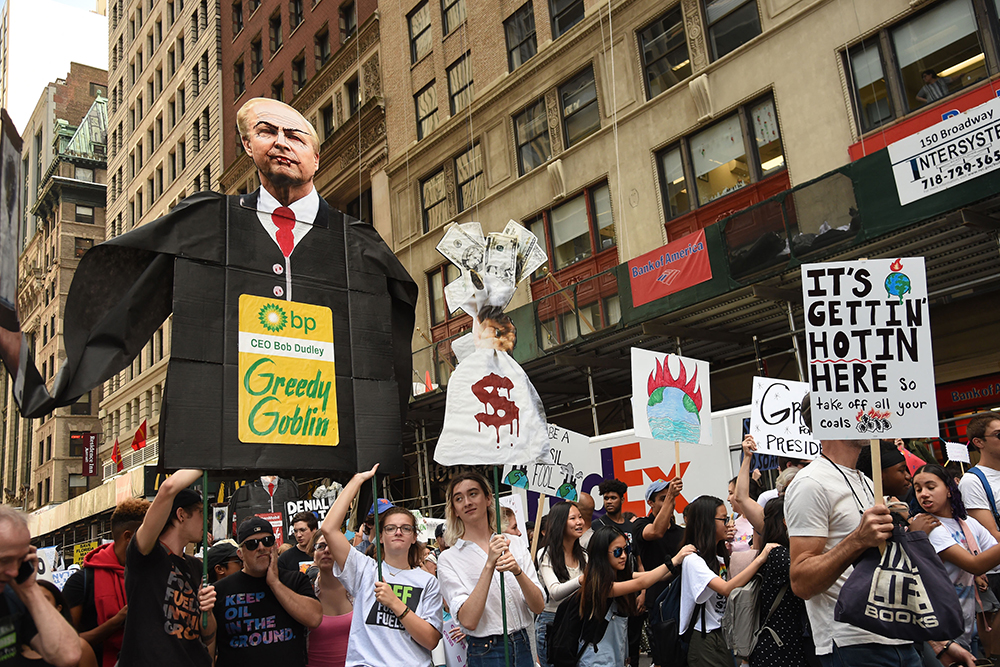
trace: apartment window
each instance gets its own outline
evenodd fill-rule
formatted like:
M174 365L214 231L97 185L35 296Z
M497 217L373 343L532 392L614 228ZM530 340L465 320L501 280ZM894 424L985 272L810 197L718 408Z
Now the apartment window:
M202 184L203 190L211 190L211 169L210 165L206 165L203 170L202 175Z
M284 90L283 77L273 82L271 86L271 98L280 102L284 101L283 97Z
M329 61L331 54L329 34L329 30L326 28L317 33L314 39L314 47L317 71Z
M177 149L179 164L179 171L183 171L186 167L186 144L184 140L180 140L178 143L178 149Z
M466 18L465 0L441 0L442 5L443 33L446 35L462 24Z
M714 59L720 58L762 33L756 0L704 0L704 8L709 40Z
M162 164L156 167L155 174L155 178L156 192L157 196L162 195L164 187L164 173Z
M296 93L304 87L306 83L306 66L304 53L300 55L292 61L292 74L293 92Z
M458 205L459 213L474 205L481 199L484 193L483 180L483 164L481 156L480 144L477 142L467 151L458 156L455 160L455 169L457 184Z
M155 23L155 42L157 47L162 41L162 21L158 19Z
M243 13L243 2L236 2L232 4L233 27L233 34L234 36L241 32L244 26Z
M163 87L163 72L162 68L157 68L154 75L155 77L155 91L157 95L162 91Z
M446 195L444 170L443 169L421 182L421 200L423 227L424 233L442 226L449 216Z
M192 41L197 42L199 38L199 19L197 9L191 16L191 25Z
M90 168L86 168L78 166L74 168L74 175L75 179L84 181L89 182L94 182L94 170Z
M150 59L152 59L153 54L154 50L154 39L152 31L147 35L147 47L146 49Z
M178 63L182 63L185 59L185 40L183 36L177 38L177 43Z
M417 133L418 139L421 139L435 129L438 124L438 107L436 99L436 95L435 82L433 81L415 95L416 116L417 124Z
M302 0L290 0L289 5L289 17L290 31L294 31L296 27L302 23L304 17L303 14L303 4Z
M192 122L192 135L193 153L196 154L200 151L201 135L201 125L200 118Z
M201 79L200 70L200 65L196 64L192 69L191 76L193 96L196 97L200 94L200 83Z
M767 97L740 108L736 112L703 130L658 153L657 157L661 190L668 217L675 217L687 212L696 206L703 205L784 169L784 158L773 98Z
M273 14L269 20L270 53L272 56L281 48L283 41L280 10Z
M94 208L90 206L75 205L75 222L84 223L90 224L94 223Z
M201 64L200 72L202 85L207 87L209 80L210 59L208 51L205 51L200 58Z
M431 319L432 325L444 323L451 317L451 313L448 311L444 288L448 284L460 277L460 269L451 263L445 263L427 274L431 305Z
M171 183L175 180L177 175L177 171L176 152L172 151L168 155L168 178Z
M249 0L250 12L251 16L261 5L261 0Z
M689 76L692 70L689 58L681 8L679 4L670 11L639 32L639 42L645 76L647 98L651 99Z
M585 14L585 5L584 0L550 0L550 11L552 26L552 38L556 39L582 20Z
M519 172L522 176L541 165L551 157L551 146L546 115L544 98L527 108L515 117L514 121L515 137L517 143Z
M237 98L246 90L245 81L245 68L243 60L241 58L234 66L234 85L235 95Z
M349 2L342 5L339 10L339 14L341 33L341 41L343 42L352 37L357 31L357 15L355 2Z
M77 259L82 258L85 253L93 246L93 239L76 237L75 240L75 256Z
M203 111L201 116L202 130L202 143L207 145L210 140L211 135L210 126L210 110L207 106Z
M432 41L430 21L430 10L428 2L425 0L408 16L411 54L411 62L416 63L431 50Z
M167 21L169 25L172 25L175 19L174 2L167 2L166 6L167 10Z
M569 81L558 88L558 93L562 110L564 133L567 148L571 146L580 140L600 129L600 120L593 69L588 67Z
M519 9L504 22L508 59L509 71L513 71L527 60L534 56L537 50L537 45L532 1L528 2Z
M359 77L356 75L346 83L346 91L347 95L349 116L352 116L359 111L361 104L361 98L359 82Z
M548 245L548 252L554 270L560 270L600 252L614 247L616 243L611 208L610 192L606 182L589 188L539 216L530 226L541 242Z
M470 53L467 53L458 59L447 71L449 90L450 107L452 115L468 106L474 97L474 92L472 68Z
M177 99L178 99L179 117L182 117L186 112L186 95L185 88L182 86L178 88Z
M330 137L334 130L334 111L332 103L321 108L320 112L322 135L324 140Z
M262 42L259 34L251 43L250 54L250 63L251 76L255 77L262 71L263 65Z

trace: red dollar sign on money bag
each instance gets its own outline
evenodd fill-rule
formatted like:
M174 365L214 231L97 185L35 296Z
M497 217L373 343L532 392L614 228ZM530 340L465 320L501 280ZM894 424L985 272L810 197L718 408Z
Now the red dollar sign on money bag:
M514 387L513 382L508 378L491 373L472 385L471 390L475 397L484 404L484 411L475 415L475 419L479 422L479 431L484 424L496 429L498 448L500 443L499 428L504 425L508 426L512 435L514 434L513 422L519 419L519 409L510 398L510 390ZM506 391L506 396L501 395L501 391ZM519 422L517 433L519 437Z

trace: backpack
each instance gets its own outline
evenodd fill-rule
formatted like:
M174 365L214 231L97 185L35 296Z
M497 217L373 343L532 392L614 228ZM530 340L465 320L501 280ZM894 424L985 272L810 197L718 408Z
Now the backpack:
M974 466L967 471L978 477L984 488L990 507L991 512L994 518L997 528L1000 529L1000 514L998 512L995 500L990 483L988 482L984 473L978 466Z
M705 628L705 604L695 605L688 623L688 631L683 635L679 634L680 622L680 606L682 586L681 570L678 568L677 574L658 597L650 609L649 622L650 655L654 665L668 665L672 667L684 667L687 663L687 654L694 623L695 616L700 610L702 619L702 628Z
M789 586L785 584L779 591L762 623L760 617L760 592L762 581L760 575L755 575L745 586L737 588L730 593L721 622L721 629L726 642L738 658L748 659L755 647L762 631L766 629L770 632L777 646L781 647L783 643L777 634L767 623L781 602Z
M576 667L587 646L593 644L595 648L603 637L609 624L607 616L596 619L582 619L579 612L581 591L577 590L559 604L552 623L546 626L546 661L554 667Z

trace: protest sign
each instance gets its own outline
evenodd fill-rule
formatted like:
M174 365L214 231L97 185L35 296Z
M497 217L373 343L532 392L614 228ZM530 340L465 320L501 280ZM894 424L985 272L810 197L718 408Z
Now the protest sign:
M945 442L947 461L963 462L961 463L971 464L968 447L964 444L951 442Z
M73 548L73 562L77 564L82 564L84 557L89 553L95 549L97 549L100 544L97 540L76 544Z
M214 540L226 539L229 522L229 509L227 505L217 505L212 507L212 535Z
M775 455L790 458L813 459L820 455L820 442L812 438L809 428L802 421L801 410L802 401L809 389L808 383L778 379L754 377L752 392L752 411L750 419L750 433L756 443L758 453Z
M901 438L933 436L939 433L925 270L923 257L804 264L802 274L813 435L816 439Z
M53 581L53 573L62 568L62 559L56 546L37 548L38 561L37 562L37 580Z
M290 525L293 517L300 512L311 512L315 514L321 522L324 519L332 503L329 498L322 497L310 499L286 502L286 509L287 519Z
M695 285L712 279L712 271L706 241L706 233L704 229L682 237L632 260L628 264L633 306L637 307Z
M259 517L270 523L274 531L275 541L275 545L279 547L284 543L284 539L283 520L280 512L266 512L255 514Z
M709 380L709 364L704 361L632 347L631 353L633 418L636 436L665 441L708 445L712 443L711 412L711 400Z
M510 535L511 539L520 539L523 545L527 550L530 546L526 536L526 517L524 509L524 499L519 493L501 497L500 496L499 501L501 508L509 508L514 513L517 529L521 536Z
M553 463L533 463L518 465L506 465L503 470L502 483L509 486L516 487L575 502L579 497L579 484L586 475L599 472L601 468L599 453L590 447L590 437L567 430L554 424L547 424L548 440Z

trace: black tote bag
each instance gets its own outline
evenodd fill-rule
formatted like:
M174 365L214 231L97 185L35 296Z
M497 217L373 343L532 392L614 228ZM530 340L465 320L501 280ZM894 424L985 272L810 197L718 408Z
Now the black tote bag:
M941 561L924 532L905 532L897 526L883 554L876 548L868 549L855 564L854 570L842 588L835 609L835 620L853 625L884 637L913 641L948 640L958 637L965 631L960 601Z

